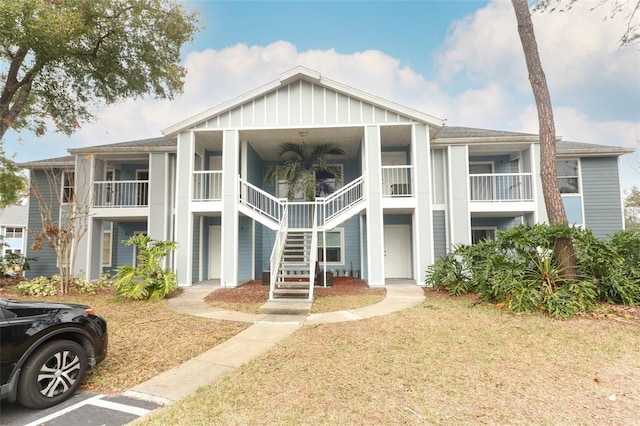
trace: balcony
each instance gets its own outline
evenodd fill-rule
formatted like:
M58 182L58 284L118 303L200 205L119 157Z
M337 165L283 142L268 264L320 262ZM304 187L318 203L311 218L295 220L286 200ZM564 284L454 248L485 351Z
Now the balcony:
M222 200L222 171L195 171L193 174L193 188L192 201L196 202L217 201Z
M534 200L531 173L502 173L498 174L475 174L469 175L470 209L473 212L526 212L533 211L534 207Z
M412 174L413 166L409 165L403 165L401 166L382 166L382 191L383 197L397 198L398 197L413 197L413 193Z
M94 183L93 207L98 208L129 208L148 207L148 190L149 184L148 180L132 180L128 181L100 181Z

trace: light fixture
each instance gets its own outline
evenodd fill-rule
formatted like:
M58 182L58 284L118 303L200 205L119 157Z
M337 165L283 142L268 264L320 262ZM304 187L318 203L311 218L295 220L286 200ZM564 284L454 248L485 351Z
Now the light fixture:
M309 132L304 131L300 131L299 134L300 137L306 137L308 133Z

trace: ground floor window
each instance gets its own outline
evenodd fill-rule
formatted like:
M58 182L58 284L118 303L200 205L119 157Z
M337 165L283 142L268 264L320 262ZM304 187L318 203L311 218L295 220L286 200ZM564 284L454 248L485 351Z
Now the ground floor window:
M496 236L496 228L472 228L471 232L472 240L472 244L476 244L484 240L495 240Z
M112 242L112 224L109 224L107 228L106 226L103 233L102 250L102 266L108 267L111 266Z
M327 263L343 264L344 243L343 232L342 230L334 230L326 233L326 259ZM325 249L323 235L319 233L318 238L318 262L324 262L324 257Z

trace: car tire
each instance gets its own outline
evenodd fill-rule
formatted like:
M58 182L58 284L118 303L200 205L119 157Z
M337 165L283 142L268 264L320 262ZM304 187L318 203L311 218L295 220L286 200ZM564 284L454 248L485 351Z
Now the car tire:
M72 396L81 384L84 379L88 363L85 349L77 343L69 340L56 340L45 344L33 353L24 365L18 382L17 399L21 405L31 408L44 408L52 406L61 402Z

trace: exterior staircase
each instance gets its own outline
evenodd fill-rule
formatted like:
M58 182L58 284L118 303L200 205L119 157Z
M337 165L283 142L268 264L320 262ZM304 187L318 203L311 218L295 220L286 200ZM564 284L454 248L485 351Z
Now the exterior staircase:
M310 297L312 280L310 274L311 270L310 266L312 245L312 233L309 231L288 230L283 250L282 259L277 274L273 296L274 299L309 299Z

